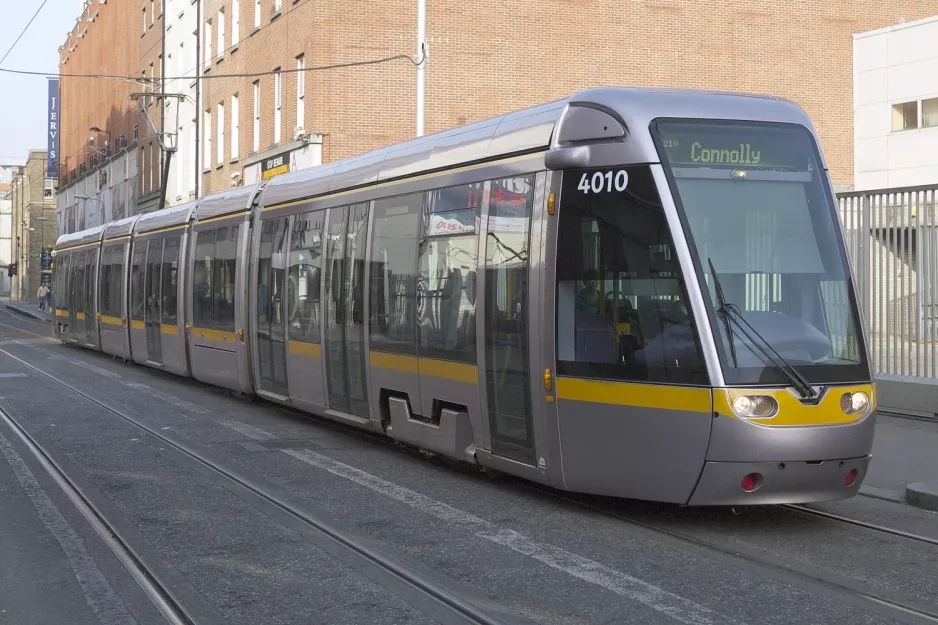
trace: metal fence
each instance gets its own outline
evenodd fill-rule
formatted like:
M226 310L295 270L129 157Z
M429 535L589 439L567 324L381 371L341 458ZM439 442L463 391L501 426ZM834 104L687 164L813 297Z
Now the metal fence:
M938 296L935 289L938 278L938 221L935 216L938 185L842 193L838 194L839 210L868 328L875 373L923 378L938 378Z

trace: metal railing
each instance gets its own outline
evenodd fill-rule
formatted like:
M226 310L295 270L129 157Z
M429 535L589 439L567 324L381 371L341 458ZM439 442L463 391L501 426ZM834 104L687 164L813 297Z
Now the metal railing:
M936 215L937 185L838 193L839 211L869 333L874 373L923 378L938 378L938 299L935 288L938 281L938 219Z

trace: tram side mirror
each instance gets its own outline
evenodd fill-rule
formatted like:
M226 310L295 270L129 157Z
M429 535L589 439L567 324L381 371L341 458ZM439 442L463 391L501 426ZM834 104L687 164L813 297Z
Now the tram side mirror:
M551 170L558 170L576 168L584 168L588 166L590 159L590 146L584 145L574 147L553 149L547 152L545 156L545 166Z

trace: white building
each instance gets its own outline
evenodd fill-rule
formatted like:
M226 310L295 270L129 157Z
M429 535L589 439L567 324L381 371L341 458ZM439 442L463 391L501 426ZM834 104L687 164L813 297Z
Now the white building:
M197 61L197 50L199 34L199 13L202 3L189 0L165 0L164 23L165 52L163 72L165 92L171 94L184 94L185 98L164 98L164 132L176 134L166 137L168 144L176 146L177 150L172 156L167 184L165 206L171 206L187 202L197 197L197 184L198 92L196 83L202 69Z
M857 191L931 184L938 184L938 16L854 35L854 184Z

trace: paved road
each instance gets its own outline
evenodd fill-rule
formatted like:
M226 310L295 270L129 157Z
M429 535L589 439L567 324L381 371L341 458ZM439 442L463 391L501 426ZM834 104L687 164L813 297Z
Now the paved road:
M0 312L0 406L28 431L156 570L204 623L448 623L448 618L427 600L324 541L296 519L279 513L170 444L175 442L362 542L434 583L500 615L498 622L563 623L781 623L922 623L861 596L865 594L935 612L938 594L938 547L777 508L698 510L589 498L564 499L510 478L492 479L418 455L355 432L260 402L253 404L175 377L47 340L50 325ZM163 621L117 561L5 423L0 423L0 545L0 623L155 623ZM937 532L935 515L893 502L861 497L823 508L919 533ZM27 364L51 374L150 429L152 434L38 373Z

